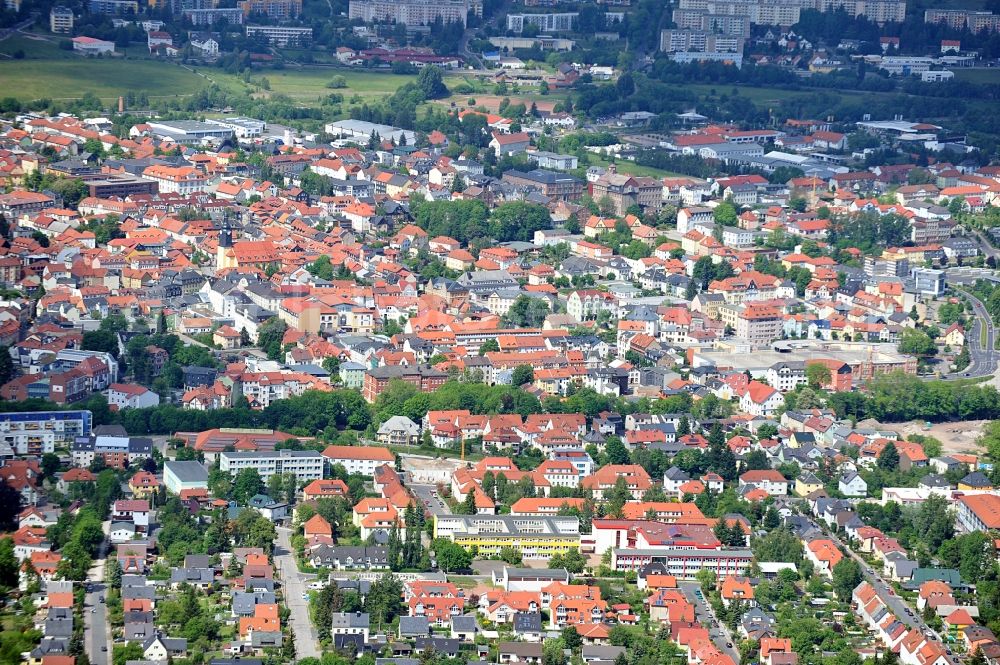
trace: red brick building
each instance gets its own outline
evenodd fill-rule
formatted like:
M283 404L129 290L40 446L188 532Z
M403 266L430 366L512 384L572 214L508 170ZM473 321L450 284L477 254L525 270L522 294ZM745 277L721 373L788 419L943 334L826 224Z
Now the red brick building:
M370 370L365 374L363 386L363 398L371 404L388 385L393 380L398 379L413 385L422 392L433 392L447 381L447 373L425 366L412 367L402 366L382 366Z

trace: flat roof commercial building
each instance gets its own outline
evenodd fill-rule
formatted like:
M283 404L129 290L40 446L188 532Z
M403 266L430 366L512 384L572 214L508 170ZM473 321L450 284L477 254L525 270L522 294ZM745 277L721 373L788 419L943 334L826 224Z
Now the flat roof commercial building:
M162 139L170 139L177 143L200 143L206 140L216 140L223 141L233 138L234 134L232 129L215 124L205 122L185 120L168 121L164 120L152 120L147 122L153 134Z
M917 362L915 357L898 353L895 345L890 343L834 342L819 340L792 340L773 343L770 349L756 349L751 351L749 343L722 345L718 348L694 350L692 367L709 367L726 368L738 371L749 371L754 378L764 377L768 369L777 363L825 359L843 362L851 368L854 383L864 382L876 375L900 371L909 374L916 374Z
M381 140L391 140L399 144L401 137L405 137L407 145L413 145L415 138L415 132L387 125L358 120L349 119L327 123L324 129L327 134L338 138L353 139L366 142L374 134Z
M219 119L210 119L206 121L209 124L221 126L233 130L237 138L256 138L261 136L266 129L267 125L264 121L243 117L234 117L236 116Z
M183 490L202 489L208 489L208 472L204 465L197 461L167 461L164 465L163 479L166 489L175 494L180 494Z

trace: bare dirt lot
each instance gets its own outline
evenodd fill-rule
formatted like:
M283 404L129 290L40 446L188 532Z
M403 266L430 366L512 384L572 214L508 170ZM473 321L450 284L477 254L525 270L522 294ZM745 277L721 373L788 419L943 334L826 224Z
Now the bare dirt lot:
M931 436L941 441L943 453L981 453L982 449L976 443L988 421L981 420L933 424L929 430L924 430L924 423L919 421L905 423L883 424L879 426L897 432L905 438L912 434Z

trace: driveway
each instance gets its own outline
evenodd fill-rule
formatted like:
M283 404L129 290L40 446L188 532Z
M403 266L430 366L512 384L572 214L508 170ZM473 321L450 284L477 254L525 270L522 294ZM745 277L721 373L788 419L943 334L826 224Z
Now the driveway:
M303 598L308 582L303 574L298 570L290 542L291 529L279 526L277 530L278 537L275 546L273 558L281 580L284 601L290 612L291 627L294 633L296 659L321 657L318 640L309 615L308 600Z

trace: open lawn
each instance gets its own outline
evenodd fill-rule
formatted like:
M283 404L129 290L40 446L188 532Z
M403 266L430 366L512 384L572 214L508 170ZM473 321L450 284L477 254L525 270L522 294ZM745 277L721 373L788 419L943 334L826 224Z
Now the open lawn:
M454 94L447 98L438 101L437 103L449 106L453 103L460 108L484 108L493 113L498 113L499 107L503 99L508 99L510 104L515 105L523 103L529 110L533 102L539 111L547 111L551 112L556 104L565 99L566 92L546 95L534 94L513 94L505 97L490 94L476 95L478 94L460 95ZM470 99L475 100L475 105L471 107L468 103ZM446 80L446 84L450 85L454 79Z
M956 79L978 84L996 84L1000 83L1000 68L954 68L955 76Z
M25 100L44 98L67 100L79 98L89 91L104 99L112 99L129 91L136 93L145 92L150 98L188 96L214 82L231 91L245 90L245 84L235 76L211 67L184 68L175 63L153 59L87 58L59 49L57 41L45 41L35 36L18 34L0 43L0 79L3 83L3 95ZM283 94L303 102L310 102L335 92L343 95L349 101L356 96L367 102L390 95L415 76L322 67L307 67L299 69L271 70L254 70L253 79L268 78L271 94ZM346 78L349 87L335 90L325 86L337 74ZM24 51L24 59L15 60L11 56L18 51Z
M300 69L266 70L254 70L253 77L257 79L264 77L268 79L272 93L283 94L300 101L312 101L333 93L342 94L347 102L355 95L366 101L391 95L401 86L410 81L415 80L415 76L376 72L323 67L305 67ZM338 75L346 78L347 88L331 89L326 87L333 77ZM204 72L215 78L224 80L228 76L203 67Z
M646 176L659 179L664 177L679 176L684 175L650 167L636 164L627 160L620 160L616 162L616 167L618 172L637 176ZM606 168L610 164L609 160L591 154L587 156L589 157L589 166L598 166Z
M48 35L44 36L35 34L17 33L0 42L0 60L6 60L18 51L22 52L26 59L42 58L67 59L72 59L80 57L72 52L63 50L58 47L58 42L64 38L56 35Z
M3 83L2 95L24 100L47 98L62 100L77 99L89 91L104 99L114 98L129 91L137 93L144 92L151 98L191 95L206 85L205 79L176 65L161 62L114 59L85 59L79 56L64 60L51 59L39 60L28 59L20 60L0 59L0 79Z
M720 83L721 84L687 84L683 86L684 90L689 90L703 96L713 96L731 95L733 90L738 90L740 96L744 97L755 104L768 103L794 98L798 96L813 94L809 91L800 91L761 87L743 86Z

